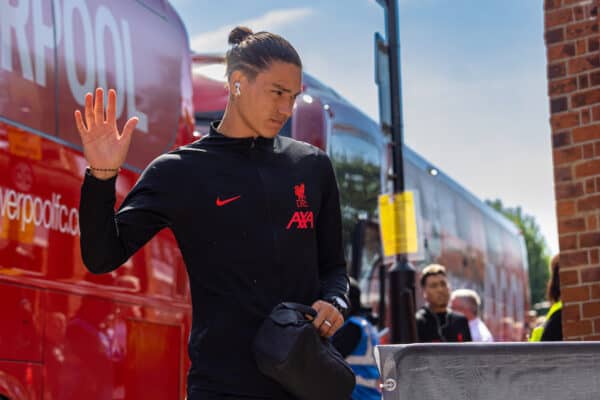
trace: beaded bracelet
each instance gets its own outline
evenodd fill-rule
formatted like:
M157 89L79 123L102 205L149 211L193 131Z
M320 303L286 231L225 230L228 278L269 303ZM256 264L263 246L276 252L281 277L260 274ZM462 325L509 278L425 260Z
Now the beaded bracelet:
M95 168L91 166L87 167L91 170L95 171L106 172L118 172L122 169L120 167L118 168L113 169L103 168Z

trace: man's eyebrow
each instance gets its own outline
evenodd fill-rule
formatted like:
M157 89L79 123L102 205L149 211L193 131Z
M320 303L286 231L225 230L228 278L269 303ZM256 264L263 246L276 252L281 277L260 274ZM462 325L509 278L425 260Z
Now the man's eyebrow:
M273 86L282 91L288 93L292 93L292 91L283 86L276 83L272 83L272 87ZM301 92L299 92L295 94L294 93L293 97L297 97Z

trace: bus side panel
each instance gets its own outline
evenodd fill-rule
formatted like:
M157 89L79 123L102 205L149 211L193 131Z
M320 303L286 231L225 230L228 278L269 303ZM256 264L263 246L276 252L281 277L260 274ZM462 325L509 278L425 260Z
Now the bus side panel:
M0 359L8 360L41 362L42 352L43 310L39 291L34 289L0 282L0 292L2 296L2 311L0 315Z
M185 371L181 370L182 349L185 348L181 333L181 327L129 318L120 319L121 326L126 329L126 350L127 356L121 366L122 376L127 377L124 386L126 398L155 400L184 398L183 389L180 379L181 372L185 377Z
M41 388L42 380L42 369L40 365L27 363L4 361L0 361L0 395L6 397L10 400L42 400Z
M175 143L178 125L182 113L180 109L183 95L181 87L182 73L181 60L187 56L188 51L186 33L179 27L180 21L166 15L163 7L145 7L140 2L115 0L69 2L62 0L55 0L56 13L61 15L63 23L57 31L57 58L58 114L58 137L80 146L80 141L73 119L73 109L82 109L85 95L98 87L115 88L118 95L117 108L118 126L122 126L130 117L137 116L139 120L131 145L127 160L128 164L142 169L155 157L168 150ZM186 75L189 80L189 67Z
M181 398L182 389L180 379L183 342L181 325L153 322L159 320L172 321L172 311L121 303L90 296L48 292L46 296L47 316L44 356L45 397L50 399L83 398L91 400L113 398L150 399Z
M51 135L56 134L55 95L55 70L52 1L1 1L0 6L0 117L19 124L25 124L36 130Z
M0 174L0 273L10 274L14 279L49 277L72 278L74 264L81 264L78 246L79 227L77 206L83 166L80 159L64 149L61 145L16 127L0 122L0 169L6 173Z
M44 394L46 399L62 399L71 398L95 400L115 398L114 394L122 384L122 378L114 367L114 361L124 355L123 342L118 335L119 329L116 323L115 307L112 301L98 298L62 293L46 292L47 324L44 351Z

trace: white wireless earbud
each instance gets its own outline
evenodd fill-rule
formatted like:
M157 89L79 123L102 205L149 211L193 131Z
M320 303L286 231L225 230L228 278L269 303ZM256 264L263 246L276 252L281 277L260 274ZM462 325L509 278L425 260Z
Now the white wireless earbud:
M235 89L235 94L239 96L241 94L240 87L240 82L236 82L234 83Z

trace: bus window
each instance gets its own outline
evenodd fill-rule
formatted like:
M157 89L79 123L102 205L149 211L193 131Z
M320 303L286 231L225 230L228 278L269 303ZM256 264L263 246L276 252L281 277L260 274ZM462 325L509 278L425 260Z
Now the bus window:
M332 161L339 185L343 227L345 243L349 242L349 235L358 220L375 217L377 213L377 199L381 189L380 184L381 152L375 140L366 134L353 128L335 124L331 136L330 150Z
M352 245L352 260L350 274L360 282L366 281L371 273L371 269L376 262L381 258L381 246L379 236L379 225L372 221L366 220L361 220L356 224L353 232Z
M442 183L438 186L438 197L440 201L439 206L441 228L445 238L447 240L451 238L454 239L457 235L457 231L455 199L456 195L446 184Z
M361 290L361 305L371 308L371 311L379 317L380 328L383 328L385 321L385 274L381 249L379 226L377 223L367 220L362 220L357 223L353 232L352 249L353 254L350 273L357 281Z

